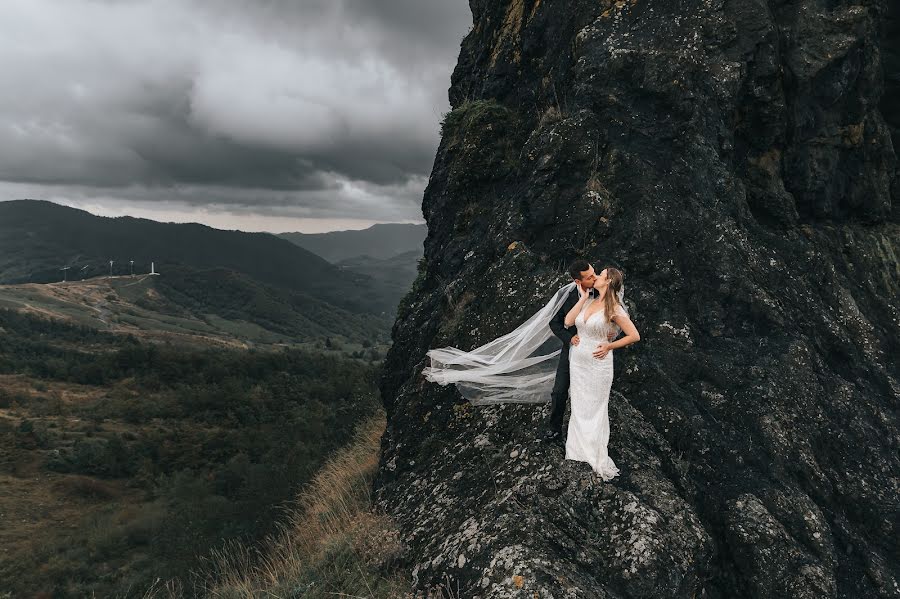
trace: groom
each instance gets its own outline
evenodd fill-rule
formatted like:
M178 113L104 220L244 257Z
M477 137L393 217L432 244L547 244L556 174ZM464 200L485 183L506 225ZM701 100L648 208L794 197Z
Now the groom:
M584 260L576 260L568 267L568 273L577 283L568 296L559 310L552 319L549 325L554 334L562 340L563 345L560 353L554 387L551 393L551 412L549 424L544 433L544 439L548 441L561 441L564 414L568 397L570 381L569 366L569 347L579 344L580 340L575 326L566 328L564 324L565 315L579 302L579 295L578 286L596 298L596 291L593 286L597 276L591 264ZM610 336L610 341L617 335L614 331Z

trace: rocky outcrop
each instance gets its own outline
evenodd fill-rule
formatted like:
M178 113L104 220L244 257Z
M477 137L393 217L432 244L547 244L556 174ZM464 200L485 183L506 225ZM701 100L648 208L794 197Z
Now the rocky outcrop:
M900 597L900 371L900 228L897 165L886 108L900 105L896 84L883 71L882 56L897 56L887 1L783 0L691 0L665 3L636 0L470 0L475 25L463 42L435 164L422 204L429 231L419 276L399 311L381 385L388 416L375 502L398 522L408 545L407 561L417 588L442 585L459 597ZM566 281L564 266L578 256L623 269L629 310L643 340L615 353L610 452L623 473L609 483L596 482L586 464L564 461L562 449L536 440L550 406L505 405L473 408L454 391L421 378L428 348L450 345L470 349L516 327Z

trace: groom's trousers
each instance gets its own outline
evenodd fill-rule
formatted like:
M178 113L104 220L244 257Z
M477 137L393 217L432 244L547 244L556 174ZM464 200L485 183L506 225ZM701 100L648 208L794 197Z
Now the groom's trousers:
M554 385L551 394L551 411L549 428L562 433L563 421L567 402L570 383L569 362L569 353L572 339L577 333L577 328L573 326L567 328L564 323L565 315L579 302L579 294L577 289L573 288L561 307L551 320L549 326L555 335L562 341L562 345Z
M549 429L558 431L562 434L563 421L567 403L570 384L569 355L569 347L564 346L559 356L559 361L555 379L554 386L551 392L551 409Z

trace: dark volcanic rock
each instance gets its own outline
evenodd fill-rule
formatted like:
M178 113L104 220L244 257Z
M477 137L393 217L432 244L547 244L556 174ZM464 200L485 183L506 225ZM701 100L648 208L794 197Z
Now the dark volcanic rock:
M883 74L881 57L898 56L884 1L745 0L668 2L580 0L470 0L475 25L464 41L450 91L452 105L422 207L429 226L422 272L400 308L381 385L389 420L376 490L377 504L397 520L409 545L408 562L418 589L442 583L458 597L900 597L900 427L898 423L900 328L900 229L896 159L884 114L900 105L895 74ZM586 464L563 461L563 449L534 441L549 406L506 405L473 409L455 390L428 383L420 376L429 347L475 347L516 327L565 282L564 265L579 256L624 270L629 309L643 340L615 353L610 452L623 474L607 484L595 479Z

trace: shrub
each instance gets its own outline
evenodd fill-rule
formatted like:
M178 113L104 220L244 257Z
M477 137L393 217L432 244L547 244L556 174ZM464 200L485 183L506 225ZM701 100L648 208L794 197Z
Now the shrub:
M51 458L47 463L47 468L59 472L84 474L111 477L120 477L133 474L136 469L133 454L118 436L114 436L109 439L95 438L79 438L71 448L60 452L58 456Z
M85 476L73 475L61 479L55 482L53 486L54 490L71 498L85 499L97 501L108 501L118 496L118 491L107 482Z

